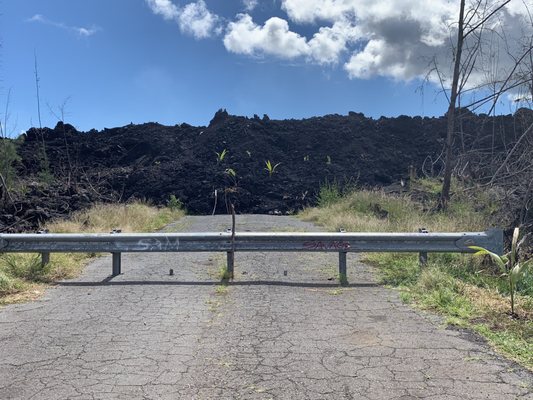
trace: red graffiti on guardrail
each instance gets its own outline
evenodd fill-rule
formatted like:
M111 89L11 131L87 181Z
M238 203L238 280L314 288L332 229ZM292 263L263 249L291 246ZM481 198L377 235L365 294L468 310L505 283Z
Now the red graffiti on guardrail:
M350 247L350 243L343 241L331 241L327 242L319 241L309 241L303 243L303 248L307 250L332 250L347 251Z

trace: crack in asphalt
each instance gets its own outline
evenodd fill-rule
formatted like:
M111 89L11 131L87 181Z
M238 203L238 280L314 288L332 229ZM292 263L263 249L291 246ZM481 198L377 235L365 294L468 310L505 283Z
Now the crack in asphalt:
M411 308L401 303L396 292L376 284L372 268L361 264L353 253L348 256L349 285L342 287L330 280L337 262L337 253L236 253L235 280L223 285L215 277L225 258L206 253L123 254L123 275L110 278L110 256L95 260L78 279L59 283L36 302L7 306L0 310L0 399L262 399L433 399L533 399L533 374L496 354L481 341L458 330L443 329L441 318ZM311 225L290 217L238 215L237 230L318 230ZM185 217L188 231L223 231L231 222L229 216ZM175 270L175 276L168 276L169 267Z

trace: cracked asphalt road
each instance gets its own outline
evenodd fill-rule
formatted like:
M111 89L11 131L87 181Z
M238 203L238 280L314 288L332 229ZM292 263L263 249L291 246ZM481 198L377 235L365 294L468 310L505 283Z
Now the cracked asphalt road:
M218 282L219 268L225 264L225 254L191 253L139 253L123 255L123 275L110 279L111 259L105 256L93 262L79 279L64 282L49 290L40 301L0 308L0 399L383 399L533 399L533 378L532 374L499 357L472 334L444 328L440 319L414 310L401 303L396 292L376 285L370 268L359 263L355 255L348 255L348 287L340 288L334 279L338 260L337 253L236 253L235 282L223 287ZM237 230L318 230L292 217L237 216ZM221 231L231 224L227 216L211 217L185 217L188 231ZM174 268L175 276L169 276L169 268Z

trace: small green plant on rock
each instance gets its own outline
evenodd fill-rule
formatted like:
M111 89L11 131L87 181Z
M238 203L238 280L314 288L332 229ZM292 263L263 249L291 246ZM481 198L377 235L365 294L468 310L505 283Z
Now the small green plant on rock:
M282 163L272 164L270 160L266 160L268 161L265 161L266 166L265 168L268 172L269 173L269 177L273 177L271 176L276 172L276 168Z
M235 179L237 175L234 169L230 168L227 168L224 173L228 176L234 179Z
M224 159L227 154L228 153L226 149L223 149L222 152L215 152L217 156L217 164L222 163Z
M501 256L481 247L475 246L468 246L472 249L477 250L476 255L489 255L491 258L503 272L502 276L507 276L508 280L509 288L511 299L511 314L515 317L515 294L517 285L523 278L527 270L533 263L533 258L526 261L520 261L518 255L520 244L518 241L519 233L519 228L514 228L511 246L511 251Z

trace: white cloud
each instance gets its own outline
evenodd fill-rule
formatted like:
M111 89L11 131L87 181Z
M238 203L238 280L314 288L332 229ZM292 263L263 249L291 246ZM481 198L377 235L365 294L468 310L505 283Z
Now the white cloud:
M44 17L40 14L35 14L35 15L28 19L27 18L27 22L42 22L44 21Z
M376 76L384 76L399 80L408 81L418 77L425 76L432 67L431 62L434 56L434 49L426 45L416 45L405 43L390 43L383 39L371 39L366 45L362 51L353 52L348 62L345 63L344 67L350 78L356 78L367 79Z
M152 12L163 17L163 18L167 20L171 20L175 19L179 17L179 12L178 7L173 4L170 0L146 0L147 5L151 8Z
M347 13L351 11L353 1L347 0L282 0L282 8L288 15L291 21L302 23L312 23L318 20L333 22L344 16Z
M398 80L408 80L424 77L430 69L429 65L433 59L437 62L445 79L450 76L452 53L450 44L454 39L459 7L459 2L450 0L435 0L429 1L409 0L281 0L281 7L287 14L290 21L297 24L319 25L318 31L308 43L313 50L309 59L320 64L342 62L350 78L368 78L376 76L384 76ZM493 29L505 29L506 43L501 42L502 37L486 29L483 40L492 43L492 51L499 52L499 62L490 73L494 76L503 76L502 72L509 69L513 59L507 56L507 51L519 53L520 40L533 34L533 26L529 12L533 12L533 4L529 1L514 0L507 4L505 9L491 20ZM473 85L483 82L487 77L487 72L474 69L469 82ZM499 2L495 0L486 0L481 9L487 15ZM486 53L477 60L486 64ZM430 79L437 81L437 75L431 75ZM467 47L473 43L467 42Z
M101 30L101 28L95 26L89 27L91 28L66 25L66 24L62 22L58 22L48 19L40 14L35 14L30 18L26 20L28 22L45 24L51 26L58 28L75 33L80 36L84 37L88 37L93 35Z
M448 26L453 20L457 7L447 0L435 0L431 2L421 2L417 0L400 0L396 1L384 0L281 0L281 7L289 17L288 21L278 18L271 18L262 26L257 25L248 14L240 14L235 21L229 23L224 41L226 48L235 53L254 55L272 55L284 58L292 58L303 57L310 62L322 65L343 63L350 76L354 78L369 77L382 74L399 79L410 79L427 71L427 60L423 68L420 68L422 57L414 57L417 45L423 50L423 57L428 53L427 48L445 47L449 36ZM319 26L316 32L309 39L290 29L289 22L295 24L310 24ZM381 54L381 50L386 51L391 50L395 56ZM406 46L410 49L405 52L399 51L402 46ZM402 65L407 61L412 61L414 65Z
M309 41L304 37L290 30L287 21L277 17L273 17L267 20L263 26L257 25L249 14L240 14L236 21L229 23L224 40L224 44L227 50L239 54L258 56L275 56L286 59L292 59L300 57L304 57L312 62L320 64L337 64L341 54L347 49L347 43L355 40L358 34L356 28L345 21L336 23L331 27L322 27Z
M533 95L530 93L510 93L508 94L507 95L507 99L508 101L513 103L530 105L533 101Z
M529 3L525 0L519 1L510 1L506 6L509 13L514 16L520 16L526 18L531 24L531 20L533 11L533 4Z
M224 38L224 44L227 50L236 53L250 55L273 55L282 58L290 59L306 55L310 52L306 39L294 32L290 31L287 21L276 17L271 18L266 21L264 26L260 26L253 22L252 17L247 14L239 14L237 20L229 23L226 34Z
M198 39L208 38L221 32L219 24L220 19L217 15L210 12L204 0L199 0L188 4L181 8L177 6L170 0L145 0L147 4L155 15L160 15L167 20L174 20L179 26L181 31L191 35Z
M217 31L218 16L210 12L203 0L200 0L195 3L189 3L181 10L178 19L179 25L181 30L192 35L198 39L210 37Z
M341 65L351 79L366 79L378 76L404 81L425 77L431 67L431 62L436 62L446 83L449 78L453 56L451 46L455 37L459 4L458 0L276 0L271 3L285 11L287 18L271 17L263 23L255 22L249 13L260 4L258 0L240 0L247 13L238 14L231 22L209 12L204 0L194 1L181 8L169 0L145 0L153 12L178 23L182 31L198 38L208 37L221 32L224 23L225 31L222 42L229 52L255 57L277 57L283 59L297 59L317 65ZM490 52L484 51L477 60L484 65L492 65L492 71L474 70L470 78L471 85L479 84L489 76L502 76L502 71L507 70L513 61L506 52L517 54L524 39L533 36L533 26L527 7L533 12L532 0L513 0L491 20L492 26L484 31L483 41L492 44L492 51L499 54L498 63L489 62ZM503 0L482 0L487 7L479 9L486 14ZM497 29L505 29L506 44L501 41L503 36L493 33ZM305 36L300 29L314 30ZM437 83L437 76L433 73L429 78ZM473 45L470 38L466 46Z
M347 49L348 43L354 42L359 38L360 34L358 28L350 24L345 20L334 23L332 27L321 27L319 30L308 43L310 51L310 55L311 59L320 64L336 64L340 60L341 56Z
M258 0L242 0L244 7L247 12L250 12L254 10L258 5Z

